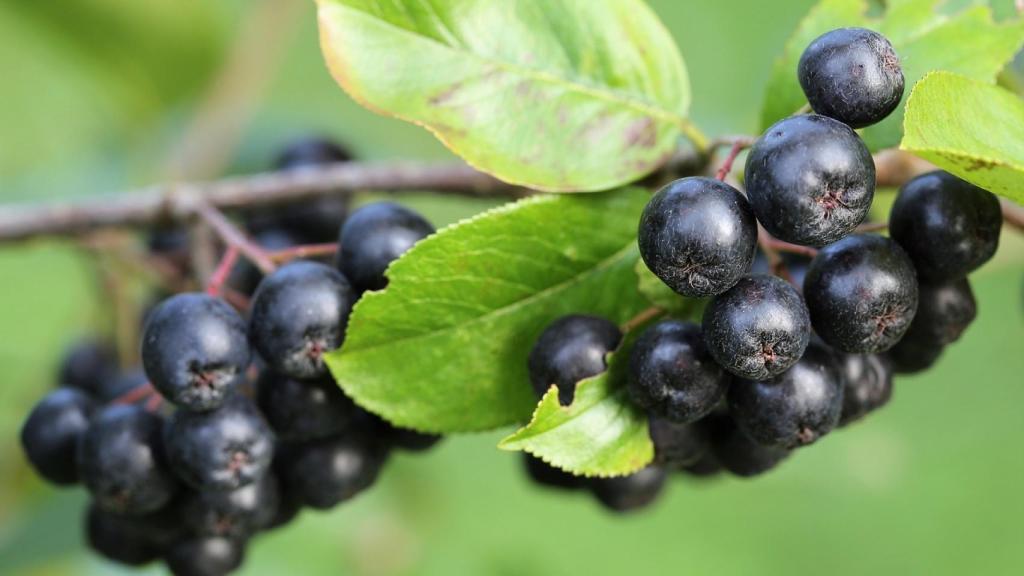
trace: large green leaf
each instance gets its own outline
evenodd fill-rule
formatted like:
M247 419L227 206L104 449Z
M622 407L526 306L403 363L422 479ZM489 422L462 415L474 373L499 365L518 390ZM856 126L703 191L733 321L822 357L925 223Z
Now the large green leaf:
M327 358L335 379L359 404L397 424L433 433L484 430L527 420L535 403L525 364L532 343L547 324L562 315L573 313L597 314L622 323L647 306L636 287L636 223L649 196L642 189L630 188L593 195L533 197L446 228L421 242L390 267L388 288L366 294L353 310L344 347Z
M648 416L629 401L624 387L632 338L627 338L620 350L609 356L609 368L606 372L578 383L572 404L564 407L559 403L557 389L554 385L542 398L529 424L503 440L499 445L501 449L526 451L557 467L578 475L602 477L624 475L637 471L651 462L654 456L654 448L648 432Z
M915 87L907 105L905 133L901 147L981 187L1020 202L1024 201L1024 100L1007 90L951 73L937 72L927 76Z
M642 0L318 0L322 49L335 79L354 99L374 110L425 126L452 150L475 166L510 182L553 191L586 191L607 189L632 181L660 166L670 155L681 133L703 140L686 120L691 95L683 61L668 32Z
M938 0L892 0L883 18L875 19L866 16L866 3L862 0L822 0L800 25L788 43L782 57L777 61L767 87L762 113L762 126L766 127L800 108L806 102L797 78L797 66L803 50L817 36L831 29L850 26L859 26L877 29L890 39L901 59L908 93L911 86L931 71L944 70L956 72L981 81L993 82L1000 71L1024 43L1024 22L1019 20L1001 24L996 24L988 6L972 6L952 16L941 11ZM865 141L872 150L896 146L901 139L903 112L902 105L889 118L861 132Z

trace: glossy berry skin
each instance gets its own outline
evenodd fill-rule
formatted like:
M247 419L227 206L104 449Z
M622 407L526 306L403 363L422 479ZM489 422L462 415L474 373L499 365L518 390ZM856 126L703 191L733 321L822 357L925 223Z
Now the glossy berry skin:
M764 275L750 275L742 279L732 289L712 299L703 316L703 332L708 351L718 363L734 375L751 380L763 380L778 375L794 365L804 352L810 336L810 321L804 301L795 288L780 278Z
M997 249L1002 222L1002 215L999 202L995 195L945 172L935 171L914 178L902 187L890 212L889 228L891 236L909 255L923 281L936 283L960 279L975 270L990 259Z
M583 315L570 315L557 319L544 330L532 348L528 360L528 369L531 383L538 397L543 396L553 384L558 387L559 402L563 405L569 405L572 401L577 383L581 380L603 373L606 368L605 356L617 348L622 338L621 330L615 324L603 318Z
M434 232L433 226L419 214L409 209L393 203L381 202L367 205L355 211L341 228L339 241L341 245L339 257L339 268L357 291L380 290L388 284L384 273L390 263L403 254L417 242Z
M532 455L524 452L522 456L524 467L530 479L534 482L545 487L563 490L575 490L586 486L586 479L572 474L555 467Z
M334 381L329 378L307 381L299 381L276 374L266 369L261 375L258 384L258 402L260 409L280 440L298 442L328 437L342 432L353 424L357 408Z
M278 511L280 492L276 477L272 474L268 474L253 483L234 490L191 492L185 496L181 505L182 522L192 534L202 536L223 536L233 538L245 538L270 525L275 520Z
M743 478L748 478L760 475L774 468L789 456L790 450L777 446L767 446L754 441L727 416L716 416L708 423L711 433L711 453L714 458L714 463L731 474Z
M904 90L904 78L898 57L890 42L882 35L864 28L841 28L826 33L814 40L803 52L798 67L798 78L809 103L815 112L838 120L856 129L877 123L893 112L900 103Z
M919 301L917 313L904 336L905 340L915 341L935 347L942 347L958 340L977 315L977 307L973 292L967 278L941 284L919 283Z
M718 294L732 287L739 278L748 272L753 261L757 238L756 220L747 200L739 191L724 182L704 177L691 177L674 181L659 190L651 199L644 210L639 223L638 238L640 253L649 269L674 291L684 296L703 297Z
M661 467L652 465L626 476L607 478L597 478L591 481L591 489L598 501L606 508L615 512L632 512L643 508L653 503L661 493L667 477L666 471Z
M273 456L274 442L273 432L250 400L240 395L234 395L218 410L203 413L180 410L174 414L165 430L168 457L174 472L191 487L197 490L232 490L253 483L268 472Z
M222 537L195 537L178 542L170 548L164 558L166 564L171 573L177 576L225 576L235 571L242 563L244 559L244 544L238 540Z
M134 405L110 405L95 415L88 429L79 439L77 457L80 478L99 506L108 511L123 514L138 515L156 511L168 503L178 490L178 485L166 462L161 434L163 423L162 418Z
M846 238L821 250L812 263L804 284L804 291L814 330L826 343L840 351L848 353L878 353L889 349L902 337L909 327L918 307L918 284L913 265L903 250L890 239L875 234L857 234Z
M723 397L731 378L708 352L700 326L694 323L669 320L660 322L646 329L636 341L631 351L627 389L631 399L649 413L671 421L683 424L696 421L710 412Z
M706 427L696 423L681 424L652 416L649 421L649 433L655 449L655 463L668 469L679 469L697 464L708 452L710 448L710 436Z
M211 410L221 405L249 365L251 354L244 320L224 301L202 293L182 293L167 299L151 312L144 328L142 340L142 360L146 374L154 386L167 400L184 409L199 411Z
M116 354L112 347L106 343L92 339L87 339L77 342L67 349L61 362L58 374L58 385L77 388L95 396L103 385L103 383L116 375L118 366Z
M839 426L844 426L860 419L888 403L892 393L892 379L893 371L891 362L885 355L867 355L843 354L838 356L844 384L843 402Z
M914 374L922 372L932 367L941 356L945 348L944 346L912 339L904 338L885 354L893 366L893 371L898 374Z
M357 297L346 278L335 269L323 264L309 261L295 261L278 269L261 282L252 300L249 336L255 348L272 369L280 374L298 379L322 378L328 374L323 358L324 354L339 347L343 340L349 314Z
M860 138L849 126L827 117L818 115L801 115L783 119L772 126L755 142L748 156L745 173L747 194L758 221L776 238L800 245L823 246L836 241L850 233L864 221L873 199L875 184L875 166L870 152Z
M738 426L752 439L761 444L791 449L813 443L837 426L842 411L844 382L837 359L830 349L814 340L807 348L803 356L793 367L779 375L764 381L737 381L730 389L728 396L729 412Z
M104 558L126 566L143 566L159 558L161 553L159 548L140 527L134 518L117 515L106 511L93 504L88 510L85 521L85 538L91 549Z
M49 482L59 485L74 485L79 480L76 458L77 442L89 427L89 421L94 409L94 403L86 393L79 389L65 387L53 391L38 402L22 426L20 434L21 444L28 460L39 475Z
M358 433L350 433L308 443L298 446L285 467L286 485L297 494L304 505L321 510L328 509L351 498L373 485L387 457L387 451L378 444Z

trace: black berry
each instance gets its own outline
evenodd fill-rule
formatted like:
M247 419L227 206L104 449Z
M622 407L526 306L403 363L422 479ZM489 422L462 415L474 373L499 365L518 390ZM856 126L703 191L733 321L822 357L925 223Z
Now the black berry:
M641 509L653 503L661 493L664 486L667 475L666 471L661 467L652 465L626 476L593 479L590 484L592 491L600 503L610 510L617 512L628 512Z
M307 381L299 381L279 375L269 370L264 370L257 384L259 406L266 419L274 430L278 438L285 441L303 441L327 437L340 433L353 424L357 408L331 378Z
M865 218L872 202L875 185L875 166L870 152L860 138L849 126L825 116L803 115L781 120L768 129L756 142L749 153L745 171L747 194L758 221L775 237L793 243L812 246L823 246L838 240L853 231Z
M838 356L844 383L843 402L839 425L844 426L857 420L882 407L890 400L892 392L892 377L893 371L891 362L885 355L869 355L843 354Z
M723 397L731 378L720 365L714 361L706 348L701 327L693 323L669 320L660 322L646 329L636 341L631 351L627 389L632 400L648 412L678 423L693 422L708 414Z
M945 347L934 343L923 342L913 339L904 338L885 354L893 366L893 371L898 374L915 374L931 368L941 356Z
M225 576L240 567L244 559L244 543L234 539L222 537L196 537L178 542L169 549L164 559L169 570L176 576Z
M85 520L85 529L86 541L93 550L101 556L114 562L128 566L142 566L159 558L161 554L160 548L148 535L136 518L118 515L104 510L93 504L88 509Z
M271 525L277 516L280 494L277 480L273 474L268 474L251 484L230 491L209 491L191 492L185 497L181 507L182 521L192 534L203 536L223 536L233 538L245 538Z
M733 475L745 478L753 477L764 473L774 468L791 454L789 450L783 447L763 445L753 440L727 416L714 416L708 424L711 434L711 452L714 460L706 465L713 471L716 464Z
M973 292L967 279L963 278L957 281L941 284L919 283L919 300L917 312L903 339L941 348L958 340L977 315L976 303Z
M566 490L574 490L586 486L586 479L572 474L549 464L539 458L524 452L522 458L525 470L532 481L540 485L552 488Z
M753 380L763 380L779 374L794 365L804 352L810 336L810 321L804 301L795 288L780 278L764 275L752 275L743 278L732 289L712 299L703 316L703 332L708 351L717 362L734 375Z
M393 203L380 202L367 205L354 212L341 228L339 262L340 270L359 292L384 288L388 283L384 273L389 265L417 242L434 232L434 227L416 212Z
M902 187L891 210L889 224L890 234L908 253L922 280L933 282L957 280L975 270L990 259L997 249L1002 221L1001 205L995 195L943 171L935 171L914 178Z
M764 381L736 381L728 393L729 412L738 426L751 438L761 444L786 448L793 448L810 444L829 432L838 424L842 408L844 381L835 355L823 344L811 342L803 356L793 367L779 375Z
M648 268L672 289L685 296L700 297L718 294L732 287L740 277L747 273L753 260L757 237L757 224L747 199L737 190L724 182L704 177L691 177L674 181L659 190L644 209L639 225L639 250Z
M533 346L528 359L528 367L531 383L538 397L543 396L553 384L558 387L559 400L562 405L571 404L577 382L604 372L606 368L606 355L616 349L623 335L615 324L603 318L583 315L570 315L558 319L547 327Z
M144 329L142 344L142 360L146 374L156 389L167 399L180 407L192 410L210 410L220 405L249 365L251 354L244 321L225 301L200 293L184 293L169 298L151 312Z
M78 388L92 395L96 395L105 382L116 375L118 367L118 363L115 351L109 344L95 339L84 339L73 344L65 353L60 366L58 376L58 385Z
M96 413L87 431L80 438L77 455L79 474L82 482L89 490L97 504L108 511L124 514L144 514L156 511L168 503L177 491L178 486L166 462L161 434L163 425L163 419L135 405L111 405Z
M236 394L217 410L202 413L179 410L172 417L165 431L168 456L173 470L188 484L196 490L231 490L252 483L266 474L273 457L274 437L272 431L251 401Z
M379 444L361 434L354 432L326 439L314 441L297 447L286 467L286 482L290 490L294 491L305 505L318 509L328 509L353 497L371 486L375 482L388 454Z
M840 351L850 353L875 353L888 350L904 335L914 317L918 304L918 286L913 266L904 251L890 239L875 234L858 234L846 238L821 250L812 263L804 284L804 293L815 331L827 343Z
M79 439L89 427L89 420L94 408L93 402L85 392L76 388L60 388L50 393L37 403L21 428L20 436L22 447L29 461L40 476L53 484L68 485L76 483L79 479L76 458L76 447Z
M894 111L901 101L904 89L904 78L898 57L891 44L884 36L865 28L843 28L830 31L815 39L803 52L798 67L799 82L813 110L819 114L834 118L856 129L877 123Z
M696 423L681 424L660 418L652 417L649 422L649 433L655 448L655 463L669 469L677 469L695 465L707 454L710 448L710 436L706 427Z
M253 344L262 357L276 372L293 378L304 379L322 378L328 373L322 356L341 345L349 314L356 297L346 278L335 269L323 264L309 261L295 261L280 268L260 282L252 302L249 334Z

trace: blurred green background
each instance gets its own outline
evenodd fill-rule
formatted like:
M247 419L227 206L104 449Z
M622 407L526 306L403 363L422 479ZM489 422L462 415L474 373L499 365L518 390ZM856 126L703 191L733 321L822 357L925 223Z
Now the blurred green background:
M1024 278L1024 241L1007 231L997 258L972 278L980 309L978 321L931 373L898 380L893 403L883 412L796 455L773 474L751 481L674 479L658 507L630 517L611 516L585 496L544 492L525 481L519 457L493 448L505 431L449 439L426 456L396 456L376 488L330 513L305 513L295 525L254 541L242 573L255 575L650 574L670 572L692 574L1021 574L1024 569L1024 344L1021 283ZM0 1L0 202L108 193L162 180L206 178L265 169L276 148L294 136L313 133L336 136L366 158L450 158L426 131L361 110L329 78L319 54L312 2L300 0L68 0L42 2ZM119 570L87 553L80 539L80 518L86 500L81 490L56 491L33 478L17 445L17 429L30 407L50 386L62 346L80 334L111 331L109 294L97 280L93 260L67 242L35 241L0 249L0 575L110 574ZM811 4L811 0L721 0L714 2L651 0L683 49L694 88L694 119L709 135L754 131L762 88L782 43ZM490 203L420 196L408 200L440 225L480 211ZM993 2L1001 14L1010 13L1011 0Z

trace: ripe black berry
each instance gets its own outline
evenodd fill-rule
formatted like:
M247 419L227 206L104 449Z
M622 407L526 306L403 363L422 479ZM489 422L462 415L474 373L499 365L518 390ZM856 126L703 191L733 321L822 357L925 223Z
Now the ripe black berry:
M262 412L280 440L298 442L336 435L352 425L357 408L334 381L329 378L309 381L299 381L265 370L261 374L258 384L258 403Z
M890 360L885 355L870 355L840 354L839 360L844 382L843 402L839 426L845 426L884 406L890 399L892 392L892 375L893 371Z
M349 314L355 298L352 288L340 272L326 265L309 261L296 261L281 267L261 282L253 298L249 333L253 344L264 360L278 373L298 379L321 378L328 373L322 355L341 346Z
M900 247L890 239L875 234L858 234L846 238L821 250L812 263L804 284L804 292L814 329L823 340L840 351L851 353L875 353L888 350L904 335L914 316L918 305L918 287L913 265Z
M163 419L135 405L110 405L96 414L87 430L79 440L77 454L79 474L82 482L88 488L97 504L108 511L124 514L144 514L156 511L169 502L177 490L178 486L166 463L161 435Z
M103 383L116 375L118 366L116 354L112 347L106 343L95 339L86 339L77 342L67 349L61 363L58 375L58 385L77 388L95 396L103 385Z
M683 468L697 464L708 452L710 448L710 436L706 427L698 423L681 424L660 418L652 417L649 421L649 433L655 448L655 463L669 469Z
M384 272L389 265L417 242L434 232L434 227L416 212L393 203L380 202L365 206L354 212L341 228L339 263L340 269L358 292L383 289L388 284Z
M653 503L661 493L664 486L667 475L666 471L661 467L652 465L630 475L610 478L596 478L591 481L590 486L592 491L600 503L610 510L617 512L628 512L643 508Z
M764 275L750 275L742 279L732 289L712 299L703 316L703 333L708 350L717 362L734 375L753 380L763 380L779 374L794 365L804 352L810 336L810 320L803 299L795 288L780 278Z
M976 317L977 309L973 292L967 279L963 278L957 281L940 284L920 283L919 288L919 302L917 312L909 328L905 334L903 339L914 341L934 347L941 347L952 343L959 339L963 333Z
M692 464L681 468L679 471L687 476L699 479L705 479L714 477L722 473L724 469L722 465L714 454L711 444L709 442L709 450L698 460Z
M708 424L711 434L711 451L715 462L722 468L736 476L747 478L762 474L774 468L791 454L788 449L777 446L765 446L753 440L728 416L714 416Z
M648 268L672 289L685 296L702 297L718 294L732 287L740 277L747 273L753 260L757 237L756 220L747 200L739 191L724 182L704 177L691 177L674 181L659 190L646 206L639 223L639 250Z
M893 366L893 371L898 374L915 374L931 368L941 356L944 350L944 346L920 341L913 339L904 338L885 354Z
M798 68L798 78L808 101L815 112L839 120L857 129L879 122L893 112L900 102L904 91L904 79L899 60L890 42L883 36L873 31L862 28L843 28L830 31L817 38L803 51Z
M264 528L270 526L277 516L280 494L277 480L273 474L268 474L251 484L230 491L211 491L191 492L185 496L181 509L182 521L192 534L203 536L223 536L233 538L245 538Z
M217 410L202 413L179 410L172 417L165 431L168 456L173 469L187 484L198 490L231 490L252 483L267 473L273 456L274 437L270 428L250 400L236 394Z
M133 517L122 516L108 512L95 505L91 505L86 515L85 524L86 540L91 548L101 556L117 563L129 566L144 566L160 557L160 549L148 536L145 530L140 529L140 523Z
M556 489L573 490L586 486L586 479L557 468L530 454L523 452L522 457L525 470L532 481L540 485Z
M571 405L577 382L604 372L606 368L605 356L617 348L622 336L621 332L615 324L603 318L583 315L571 315L560 318L549 325L534 344L528 359L528 367L531 383L538 397L543 396L552 385L557 385L560 404Z
M823 246L850 234L865 218L873 199L875 184L875 166L870 152L858 136L849 126L825 116L801 115L781 120L768 129L753 146L748 157L745 170L747 194L758 221L776 238L802 245Z
M843 378L835 355L824 345L816 341L810 343L803 356L792 368L769 380L761 381L736 381L728 393L729 411L737 425L752 439L761 444L786 448L793 448L810 444L829 432L838 424L843 404Z
M210 410L219 406L249 365L251 353L244 321L226 302L201 293L183 293L169 298L152 311L144 329L142 344L142 359L145 371L154 387L167 399L180 407L192 410Z
M632 400L648 412L678 423L693 422L708 414L724 396L731 377L713 359L706 348L701 328L694 323L668 320L656 324L645 330L637 340L630 354L629 375L627 389Z
M371 439L357 432L352 432L330 438L314 441L297 447L285 469L287 487L298 495L305 505L319 509L328 509L354 496L373 485L387 457L387 451Z
M244 557L244 543L234 539L222 537L197 537L178 542L170 548L164 558L168 568L175 576L225 576L234 571L242 564Z
M1002 220L1000 205L995 195L943 171L935 171L917 177L903 185L891 210L889 225L891 235L908 253L923 281L937 282L955 280L965 276L989 260L997 249Z
M409 452L422 452L430 449L435 446L442 440L443 436L435 434L426 433L406 428L396 427L384 421L384 427L378 430L383 442L390 447Z
M93 402L85 392L76 388L60 388L50 393L36 405L22 426L20 435L22 447L29 461L40 476L53 484L66 485L77 483L79 477L76 461L76 448L78 440L89 427L89 420L94 408Z

